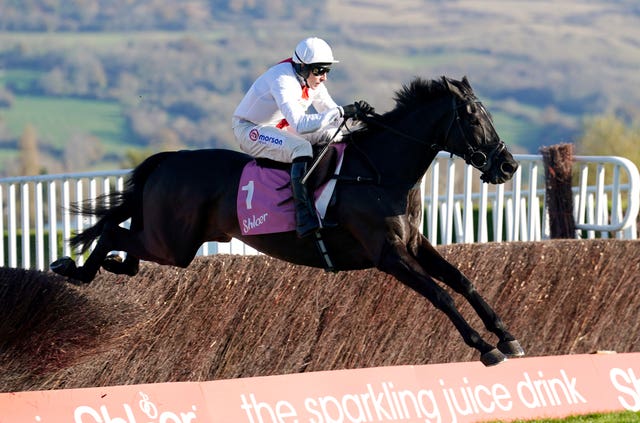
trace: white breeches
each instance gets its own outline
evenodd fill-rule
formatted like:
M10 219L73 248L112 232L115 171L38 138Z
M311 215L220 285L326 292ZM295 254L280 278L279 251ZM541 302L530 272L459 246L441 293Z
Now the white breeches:
M307 134L301 135L286 129L289 128L280 129L273 126L261 125L257 125L249 121L237 118L233 118L232 126L234 134L242 151L254 157L261 158L266 158L277 161L286 163L290 163L295 159L299 157L312 157L312 145L315 144L326 134L334 135L338 127L332 125L322 130ZM337 138L341 139L341 134L338 134Z

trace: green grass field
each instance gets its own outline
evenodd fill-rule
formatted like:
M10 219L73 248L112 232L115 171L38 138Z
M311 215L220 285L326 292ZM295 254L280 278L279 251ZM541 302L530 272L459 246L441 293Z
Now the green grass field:
M636 412L621 412L623 413L599 414L592 414L580 416L574 416L563 419L550 419L528 420L518 420L508 422L510 423L629 423L640 422L640 413ZM495 423L504 423L501 421L496 421Z
M125 121L119 105L113 102L105 102L77 99L28 96L16 96L14 105L10 109L0 111L0 115L5 121L12 135L19 137L27 124L32 124L37 128L39 137L56 148L61 148L67 140L77 133L90 134L100 139L107 152L121 149L126 143L126 130Z
M28 86L36 79L41 75L41 72L30 70L23 69L21 70L0 70L0 86L4 86L8 82L10 82L18 88L23 89Z
M185 31L161 31L85 32L79 34L75 32L60 32L56 33L40 32L0 32L0 52L3 44L9 45L18 41L27 45L33 52L49 50L53 43L57 49L66 49L89 48L99 51L109 50L116 46L125 44L134 41L169 41L182 39L186 35L195 36L206 41L215 41L225 36L224 28L208 31L200 31L192 33Z
M39 96L23 96L17 95L11 109L0 109L0 118L5 124L11 135L17 138L22 134L26 125L31 124L35 126L40 139L56 148L62 148L67 141L75 134L89 134L98 138L107 152L121 152L127 143L127 137L126 123L119 104L112 102L67 98L62 98ZM37 71L15 70L0 72L0 86L10 83L16 86L27 86L40 75Z

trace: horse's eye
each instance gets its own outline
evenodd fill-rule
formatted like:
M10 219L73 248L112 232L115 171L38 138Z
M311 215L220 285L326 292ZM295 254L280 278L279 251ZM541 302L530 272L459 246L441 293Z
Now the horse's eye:
M468 103L466 107L467 112L469 115L473 115L476 114L477 109L474 103Z
M473 114L471 114L469 118L469 124L473 126L477 126L481 125L481 122L477 115Z

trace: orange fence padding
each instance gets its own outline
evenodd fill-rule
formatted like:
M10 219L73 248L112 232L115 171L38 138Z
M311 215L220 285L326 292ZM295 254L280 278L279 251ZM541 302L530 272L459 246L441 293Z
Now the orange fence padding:
M611 411L640 410L640 353L559 356L515 359L495 367L486 368L478 362L371 368L201 382L183 382L64 390L4 393L0 394L0 423L186 423L209 422L240 423L437 422L470 422L553 417Z

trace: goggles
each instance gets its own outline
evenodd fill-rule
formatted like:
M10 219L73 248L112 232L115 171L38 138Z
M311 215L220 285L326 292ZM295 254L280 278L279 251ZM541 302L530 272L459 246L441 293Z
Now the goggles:
M327 74L330 72L331 68L327 66L312 66L310 72L315 76L319 76Z

